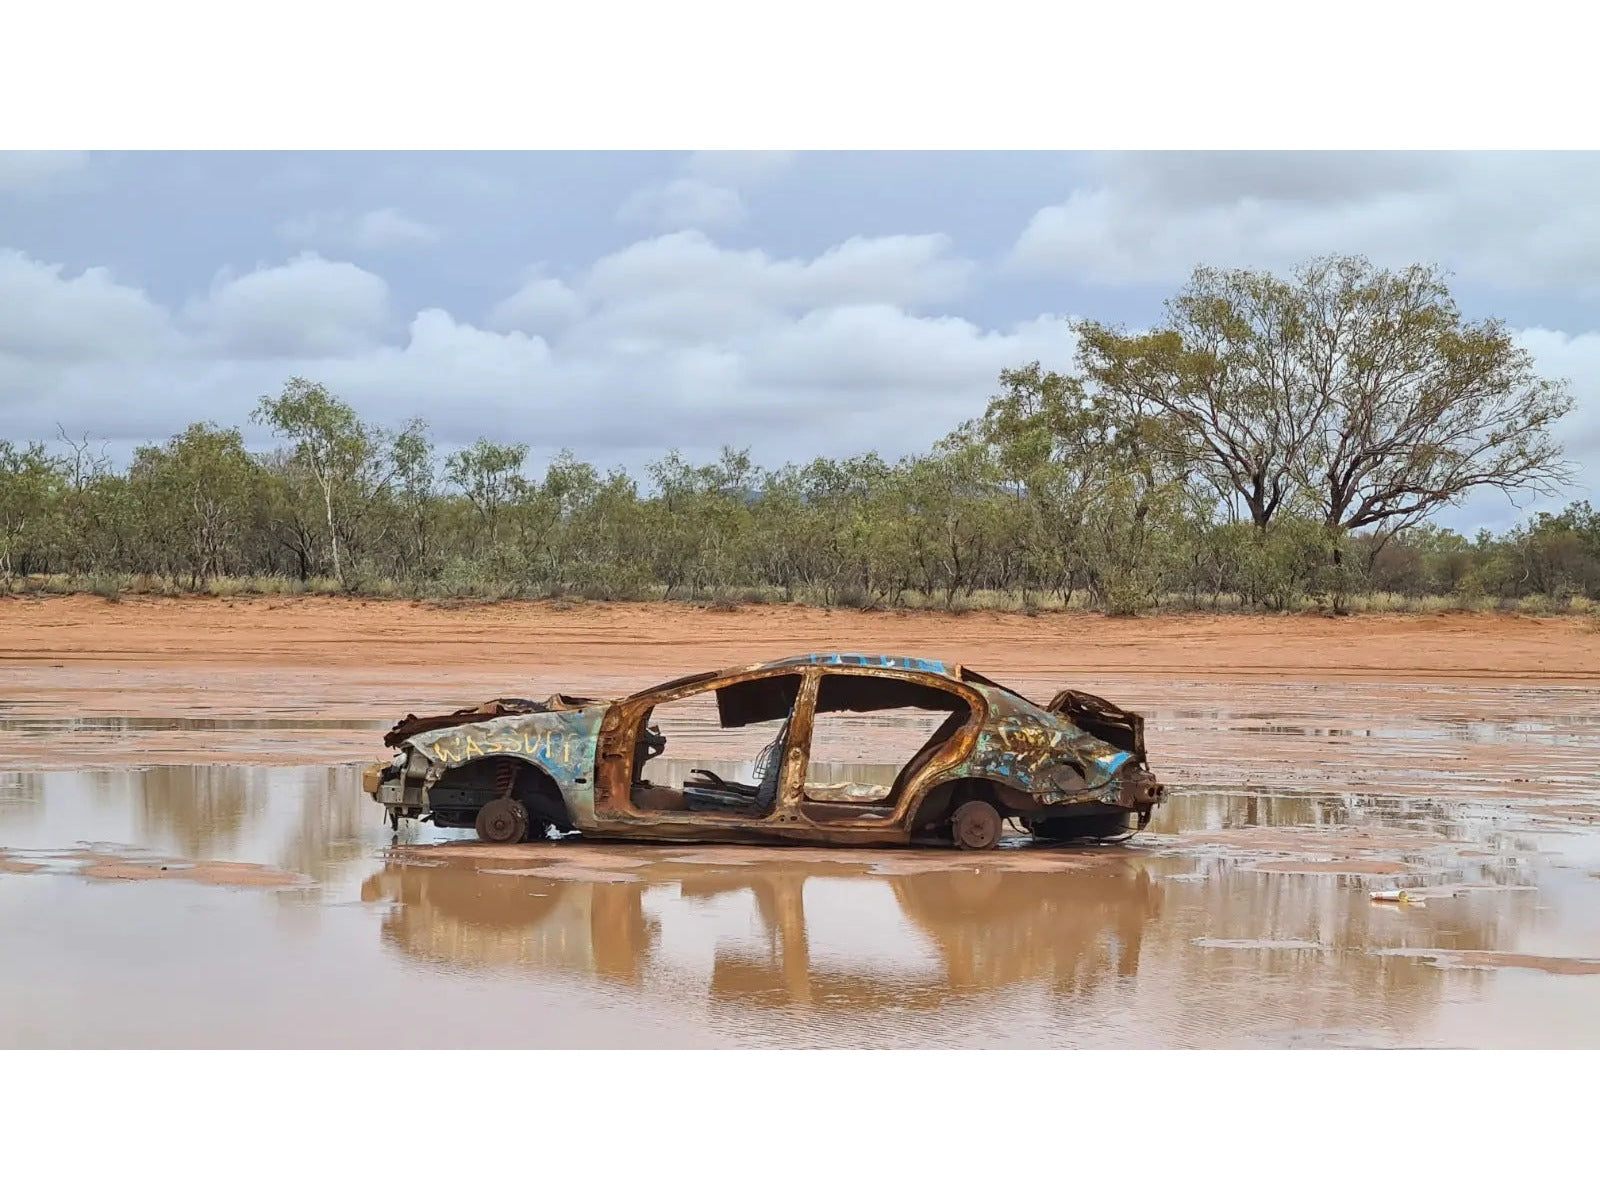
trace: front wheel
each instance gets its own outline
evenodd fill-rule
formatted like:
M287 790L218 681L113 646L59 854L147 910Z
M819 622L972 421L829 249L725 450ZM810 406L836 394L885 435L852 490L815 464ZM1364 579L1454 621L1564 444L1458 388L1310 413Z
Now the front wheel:
M509 798L501 797L490 801L479 810L475 822L475 830L482 841L493 843L515 843L523 841L528 829L528 813L522 804Z

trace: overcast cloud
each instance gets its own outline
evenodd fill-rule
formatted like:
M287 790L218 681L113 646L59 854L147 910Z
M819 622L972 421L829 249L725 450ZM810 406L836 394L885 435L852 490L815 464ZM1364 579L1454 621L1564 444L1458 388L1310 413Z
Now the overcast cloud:
M368 251L415 245L428 245L438 240L438 232L431 227L390 207L353 215L346 213L310 213L285 221L279 228L280 236L289 245L299 248L330 246Z
M1580 402L1564 433L1583 474L1572 496L1594 497L1600 472L1600 155L784 155L64 155L0 156L0 435L15 442L89 432L121 455L199 419L244 425L256 398L298 373L326 382L372 420L392 425L422 414L445 449L481 435L529 443L540 461L566 446L597 462L638 468L671 447L706 456L725 443L749 447L763 463L874 450L889 456L923 450L960 421L979 414L1001 368L1034 359L1069 367L1071 313L1140 325L1160 318L1160 301L1200 262L1282 268L1321 252L1363 252L1383 262L1436 261L1451 271L1466 310L1509 319L1547 373L1570 378ZM1522 515L1496 496L1482 496L1451 518L1459 526L1503 526Z
M1202 154L1190 152L1164 155L1119 155L1099 159L1082 183L1060 202L1040 209L1019 236L1009 261L1016 270L1075 275L1100 284L1161 283L1185 274L1198 258L1222 264L1285 267L1320 253L1358 251L1389 265L1431 260L1448 266L1464 281L1491 288L1541 289L1595 300L1600 289L1600 154Z

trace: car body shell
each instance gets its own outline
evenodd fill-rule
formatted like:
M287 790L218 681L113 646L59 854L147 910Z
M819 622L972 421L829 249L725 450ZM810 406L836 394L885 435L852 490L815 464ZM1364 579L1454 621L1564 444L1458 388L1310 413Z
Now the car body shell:
M790 842L889 846L944 839L948 813L965 798L983 797L1005 815L1032 825L1074 814L1130 813L1141 829L1162 795L1146 765L1141 719L1086 693L1065 690L1046 708L969 670L936 660L882 655L821 653L688 676L612 701L556 695L546 702L501 701L437 718L406 718L386 739L398 752L392 762L369 770L367 788L394 819L427 817L439 824L463 825L471 803L441 812L440 789L454 778L518 778L536 828L548 824L596 838L690 842ZM776 784L767 811L670 810L636 803L650 715L656 706L714 691L726 723L746 724L787 711L784 742L775 753ZM804 788L819 690L829 680L827 695L849 700L826 711L868 711L913 694L925 698L917 707L949 710L946 726L906 764L889 795L855 806L819 800Z

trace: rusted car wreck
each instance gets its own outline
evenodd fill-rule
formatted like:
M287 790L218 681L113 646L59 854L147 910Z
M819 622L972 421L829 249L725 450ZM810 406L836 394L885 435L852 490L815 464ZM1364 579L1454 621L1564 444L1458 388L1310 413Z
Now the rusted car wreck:
M612 701L557 694L542 702L508 698L434 717L407 716L384 737L395 756L368 769L364 785L397 828L401 819L422 819L445 828L474 828L486 842L514 842L545 837L551 829L603 839L715 842L821 843L852 846L944 845L979 850L994 847L1008 818L1041 841L1122 838L1144 828L1164 792L1147 765L1142 718L1100 698L1068 688L1043 707L965 667L906 657L826 653L691 675ZM816 720L824 714L884 714L907 710L944 718L888 784L839 790L807 779ZM652 718L663 705L696 700L715 716L712 732L770 724L775 734L748 765L752 781L729 780L702 766L674 784L644 777L649 764L663 754L668 740Z

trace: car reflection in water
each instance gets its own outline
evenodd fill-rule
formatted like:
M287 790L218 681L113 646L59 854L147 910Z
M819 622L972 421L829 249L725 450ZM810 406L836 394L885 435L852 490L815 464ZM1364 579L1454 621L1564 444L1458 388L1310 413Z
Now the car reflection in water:
M705 969L709 949L709 980L699 986L715 1001L749 1005L935 1008L952 997L1036 981L1064 993L1081 993L1137 971L1144 925L1160 910L1160 890L1142 865L1112 860L1094 871L920 869L908 874L876 874L866 865L811 860L719 865L656 861L628 869L549 868L602 878L563 878L476 870L468 865L389 864L365 881L362 899L390 903L381 925L384 942L414 959L455 970L506 968L585 975L638 988L655 974L681 979L686 969Z
M514 858L484 861L453 855L425 862L394 860L366 881L364 899L389 903L381 918L382 940L409 959L449 971L568 976L627 991L655 1010L747 1040L799 1039L811 1044L993 1044L1019 1024L1018 1043L1205 1045L1414 1044L1428 1036L1442 1000L1479 1001L1494 981L1485 971L1441 971L1411 949L1496 950L1523 945L1537 916L1535 877L1492 856L1451 861L1452 876L1491 889L1402 914L1367 901L1368 880L1338 877L1311 861L1304 872L1263 869L1253 853L1215 850L1163 855L1138 846L1042 850L1019 843L975 860L957 852L584 845L521 847ZM1179 828L1330 827L1379 811L1370 797L1213 792L1190 789L1180 799ZM821 781L830 786L871 786L879 768L840 764ZM1426 802L1390 797L1380 811L1400 823L1430 820ZM1407 883L1443 878L1431 852L1414 855L1423 873ZM966 999L971 1026L959 1030L948 1022L951 1004ZM803 1032L789 1020L761 1023L760 1013L807 1013ZM1487 845L1483 831L1450 824L1442 832ZM752 1020L730 1026L713 1021L715 1011ZM864 1029L849 1013L891 1018ZM1327 857L1313 845L1301 857Z
M637 983L660 923L644 914L641 901L648 885L637 881L581 882L501 875L468 867L389 865L370 877L362 886L362 901L387 901L391 906L381 924L383 940L409 957L448 968L509 968L577 972L620 982Z

